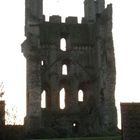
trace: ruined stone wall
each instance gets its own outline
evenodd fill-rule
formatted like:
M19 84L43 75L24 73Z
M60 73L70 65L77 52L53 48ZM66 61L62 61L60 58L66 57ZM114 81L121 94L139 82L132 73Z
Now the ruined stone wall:
M26 1L26 23L25 30L27 39L22 43L22 50L27 60L27 115L25 119L26 132L35 132L42 129L46 132L48 137L52 136L57 137L86 136L100 135L104 133L111 133L117 129L117 121L114 95L115 85L115 62L113 45L112 34L112 6L110 5L104 10L104 0L94 1L96 9L94 15L92 15L93 1L89 0L85 0L85 9L88 10L83 19L81 24L77 24L77 17L67 17L65 23L61 22L61 16L51 16L49 21L45 22L42 18L42 1L38 2L38 7L35 3L32 8L29 6L32 2ZM64 88L65 90L65 106L62 110L60 107L60 91ZM46 93L46 107L41 109L41 95L44 90ZM66 50L62 50L60 42L63 37L66 43ZM79 89L83 91L83 101L79 101L78 96ZM67 67L67 74L63 74L62 70L64 63ZM32 15L35 15L35 20ZM91 20L87 17L92 17ZM92 7L90 10L87 8Z

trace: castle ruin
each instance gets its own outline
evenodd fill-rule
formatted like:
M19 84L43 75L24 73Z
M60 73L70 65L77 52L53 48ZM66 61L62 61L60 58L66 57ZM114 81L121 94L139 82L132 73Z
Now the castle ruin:
M26 39L22 45L22 51L26 59L27 63L27 114L25 118L26 133L33 133L42 130L46 130L48 137L61 137L88 136L101 135L105 133L111 133L117 129L117 116L114 97L116 73L112 33L112 5L110 4L105 9L105 4L104 0L84 0L84 11L85 15L82 19L81 23L77 23L77 17L67 17L64 24L61 21L61 17L57 15L51 16L48 22L45 21L45 17L43 14L43 4L42 0L25 0L25 33ZM45 94L45 108L41 108L41 94ZM64 44L65 48L60 47ZM63 107L61 104L63 101Z

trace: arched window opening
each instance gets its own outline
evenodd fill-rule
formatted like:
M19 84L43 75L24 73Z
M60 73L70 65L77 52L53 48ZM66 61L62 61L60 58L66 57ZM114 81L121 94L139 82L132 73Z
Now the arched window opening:
M79 90L78 93L78 100L79 102L83 102L84 100L84 94L82 90Z
M62 51L66 51L66 39L65 38L61 38L60 43L60 48Z
M46 108L46 91L44 90L41 95L41 108Z
M65 63L62 67L62 75L68 75L67 65Z
M65 107L65 89L64 88L62 89L61 90L59 94L59 101L60 109L64 109Z
M42 67L44 65L44 61L42 59L41 64Z

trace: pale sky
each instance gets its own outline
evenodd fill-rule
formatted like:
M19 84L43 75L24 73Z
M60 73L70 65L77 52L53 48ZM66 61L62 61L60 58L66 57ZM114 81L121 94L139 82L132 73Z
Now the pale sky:
M113 34L116 62L117 78L115 95L117 108L119 113L119 106L120 102L140 102L140 89L139 85L140 81L140 62L139 64L140 56L140 41L139 37L140 31L140 7L139 9L140 1L138 0L106 0L106 4L111 2L113 5ZM18 122L23 122L23 116L25 116L25 107L26 87L25 83L26 79L26 66L25 59L21 51L21 43L25 40L24 33L24 0L5 0L1 1L0 8L0 20L1 18L0 27L0 67L1 65L0 74L0 82L4 82L5 90L5 97L7 108L12 107L16 108L17 112L17 116ZM44 13L47 21L49 15L59 15L64 17L67 16L78 16L80 22L80 17L83 17L84 13L83 8L83 0L44 0Z

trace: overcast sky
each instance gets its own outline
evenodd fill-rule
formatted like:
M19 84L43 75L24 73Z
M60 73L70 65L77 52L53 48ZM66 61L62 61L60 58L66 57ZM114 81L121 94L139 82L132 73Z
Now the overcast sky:
M106 4L112 2L113 4L113 32L114 44L116 59L117 80L116 83L116 90L115 94L116 98L117 109L119 109L119 102L140 102L140 61L139 63L140 57L140 41L139 37L140 31L140 7L139 9L140 1L138 0L106 0ZM24 33L24 0L5 0L1 1L0 8L0 53L0 82L4 82L5 90L5 97L7 106L16 106L18 114L18 120L23 120L23 116L25 115L25 103L26 87L25 83L26 79L26 69L25 59L21 51L21 43L25 40ZM44 13L47 21L49 15L60 15L64 17L67 16L79 16L79 22L81 17L84 15L83 6L83 0L44 0Z

